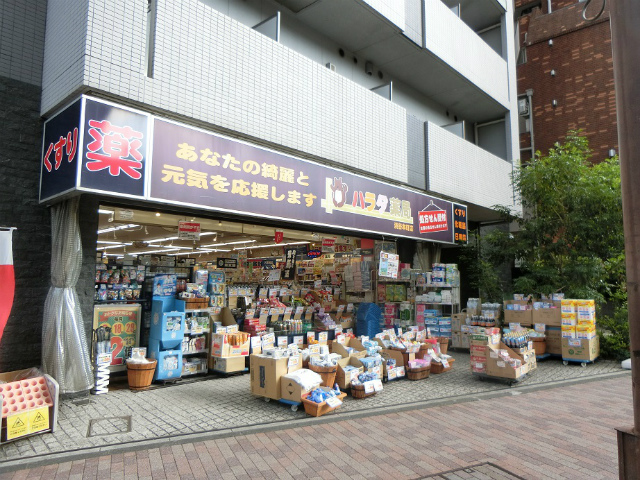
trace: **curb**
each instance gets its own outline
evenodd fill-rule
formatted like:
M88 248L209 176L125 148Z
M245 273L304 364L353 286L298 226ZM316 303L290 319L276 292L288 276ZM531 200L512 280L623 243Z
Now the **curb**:
M279 430L295 427L301 427L352 420L361 418L443 406L461 404L503 397L530 393L578 384L602 381L631 375L629 370L568 380L561 380L527 386L518 386L517 390L509 387L495 391L447 397L431 400L388 406L383 406L331 415L324 417L306 417L301 419L287 420L265 424L259 424L226 429L184 434L145 440L139 440L126 443L72 450L28 457L6 461L0 464L0 474L58 463L82 460L89 458L195 442L200 442L235 436L242 436Z

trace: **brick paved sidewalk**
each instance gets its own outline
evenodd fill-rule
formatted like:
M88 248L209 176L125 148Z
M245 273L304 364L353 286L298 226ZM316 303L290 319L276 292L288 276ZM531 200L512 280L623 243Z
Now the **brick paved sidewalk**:
M335 416L332 422L283 429L266 433L256 433L110 455L19 471L4 477L13 479L90 478L139 478L143 479L190 478L254 479L319 478L382 478L407 479L427 477L449 472L436 478L506 479L522 477L529 479L617 479L617 451L615 427L628 426L632 420L631 377L626 376L524 393L514 388L509 395L485 400L384 414L348 420Z
M89 456L99 451L113 453L114 449L123 445L148 442L148 447L174 442L179 437L212 438L219 432L243 430L258 425L298 422L305 422L308 418L301 408L297 413L277 402L266 403L250 394L249 374L224 378L214 378L136 393L126 390L111 391L105 395L90 395L87 404L80 405L68 400L61 402L60 406L57 431L12 442L0 447L0 472L15 467L15 463L40 462L45 458L70 452L78 458L83 454ZM336 416L363 414L380 409L385 410L399 406L403 408L471 400L507 394L511 391L586 380L613 375L628 375L628 371L622 371L618 362L600 360L584 368L574 364L564 366L559 359L550 359L539 363L538 368L532 375L512 389L503 382L481 381L469 371L469 353L455 352L456 362L452 371L417 382L402 380L387 383L383 391L364 401L348 398ZM122 417L108 420L104 417Z

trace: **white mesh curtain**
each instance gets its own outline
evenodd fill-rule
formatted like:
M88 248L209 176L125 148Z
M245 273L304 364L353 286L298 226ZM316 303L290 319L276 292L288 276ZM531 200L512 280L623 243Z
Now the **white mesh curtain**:
M75 393L89 390L94 386L94 382L82 315L75 288L82 267L82 249L78 219L79 198L72 198L52 207L51 211L52 227L51 286L45 303L42 339L42 369L58 381L61 393Z

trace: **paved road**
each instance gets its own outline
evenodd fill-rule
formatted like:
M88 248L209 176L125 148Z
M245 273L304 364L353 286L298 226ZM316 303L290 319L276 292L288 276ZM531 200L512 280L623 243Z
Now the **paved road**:
M312 424L296 422L264 432L241 434L214 439L133 451L133 445L125 452L17 471L2 477L15 479L56 478L132 478L155 479L174 478L273 479L298 478L391 478L486 479L617 479L617 451L615 427L629 426L632 421L631 379L629 374L550 388L512 389L492 398L470 397L468 401L387 413L381 409L353 419L346 415L329 415Z

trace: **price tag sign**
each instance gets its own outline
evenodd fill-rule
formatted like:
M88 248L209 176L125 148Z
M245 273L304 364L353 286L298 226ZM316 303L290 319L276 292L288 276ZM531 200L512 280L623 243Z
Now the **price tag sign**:
M300 336L294 336L293 338L294 344L301 346L304 344L304 338L301 334Z
M363 334L360 338L360 342L364 344L366 342L370 341L370 340L369 336L365 336Z
M287 347L288 343L288 337L286 336L278 336L277 339L277 346L280 347L284 348Z
M328 340L328 332L324 331L326 332L319 332L319 342L324 342L325 344Z
M397 378L397 368L391 368L393 369L388 369L387 374L388 380L392 380L396 378Z
M268 288L264 287L259 289L259 297L262 298L267 298L268 294Z
M337 325L339 326L336 326L334 330L335 330L336 335L342 333L343 329L341 325Z
M581 347L581 339L568 339L568 345L572 347Z
M296 356L290 356L288 362L288 370L290 370L293 368L298 366L300 361L300 359L299 355L294 355Z
M398 376L396 377L404 377L405 375L405 367L403 366L401 367L397 367L395 370L397 371L396 375Z
M311 344L311 342L315 340L315 332L311 331L310 331L306 333L307 339L307 344Z
M346 336L342 334L336 336L335 341L340 344L344 345L346 342ZM336 330L337 332L337 329Z
M197 324L199 325L194 325L191 329L191 333L194 334L201 334L203 333L203 329L202 325L201 325Z
M351 370L350 375L350 382L355 380L358 378L359 372L358 370Z
M309 351L310 355L313 354L320 354L320 345L316 344L312 344L314 345L309 345Z
M339 305L337 308L337 313L340 314L344 311L345 307L345 305Z
M534 326L534 330L539 333L545 333L546 325L542 323L536 323Z
M246 311L245 315L245 319L253 319L255 315L255 309L250 309Z
M226 327L218 326L216 329L215 333L218 334L223 334L227 333Z
M335 408L339 406L343 403L339 398L335 397L331 397L326 400L327 405L331 407L331 408Z
M289 316L292 314L293 310L293 308L291 307L286 307L284 311L285 316L286 315L290 315Z
M366 394L373 393L375 390L374 381L368 381L363 383L365 391Z
M444 368L449 368L449 366L450 366L448 361L446 360L448 359L442 358L442 363Z
M421 330L416 332L416 341L421 341L426 340L426 330Z
M228 326L226 327L227 331L227 333L231 334L236 333L238 333L238 325L231 325L233 326Z
M354 308L354 304L352 303L348 303L347 306L346 311L349 312L353 312Z
M379 379L373 381L374 389L374 391L378 392L383 390L383 385L381 380Z
M497 367L503 368L506 365L504 361L499 360L499 361L496 362Z
M498 358L498 355L496 351L495 353L495 351L491 349L490 352L490 358Z
M295 314L298 315L302 315L304 311L304 307L300 306L298 307L296 307Z
M252 349L257 347L260 346L261 340L261 338L257 336L255 336L250 338L250 344L252 348Z
M318 290L321 289L322 285L322 281L321 279L319 280L315 280L314 283L314 289Z

